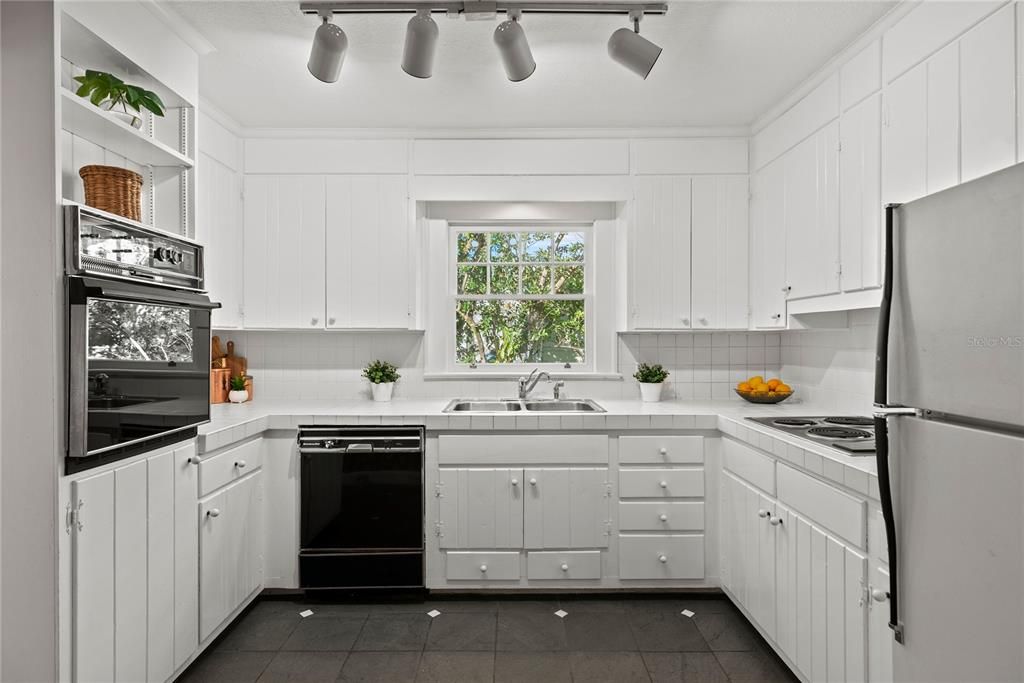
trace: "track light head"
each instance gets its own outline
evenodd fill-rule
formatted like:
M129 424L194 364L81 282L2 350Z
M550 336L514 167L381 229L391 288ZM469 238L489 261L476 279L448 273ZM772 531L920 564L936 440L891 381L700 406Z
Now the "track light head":
M639 33L639 22L642 14L632 12L630 16L634 25L633 31L627 28L620 28L613 33L608 42L608 53L612 59L644 79L646 79L662 52L662 48L643 37Z
M401 68L408 74L417 78L425 79L431 77L439 30L437 25L431 16L429 10L419 10L408 22Z
M324 15L322 24L316 30L307 67L313 76L324 83L332 83L337 82L348 45L347 37L340 27L330 22L329 17Z
M494 33L494 41L499 51L508 79L513 82L518 82L524 80L533 74L536 68L536 63L533 57L524 31L518 21L518 13L514 14L510 11L510 18L498 25Z

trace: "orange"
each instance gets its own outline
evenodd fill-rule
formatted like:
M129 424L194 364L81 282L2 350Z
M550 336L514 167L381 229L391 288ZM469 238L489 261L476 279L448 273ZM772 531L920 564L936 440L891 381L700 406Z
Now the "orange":
M768 380L767 384L769 389L773 390L781 384L783 383L780 379L772 379Z
M755 386L763 383L764 381L763 376L758 375L752 377L748 379L748 383L752 386Z
M742 392L748 392L752 390L752 388L750 384L746 382L741 382L737 385L737 389Z
M753 389L753 393L757 395L764 395L769 393L767 385L761 384Z
M776 392L781 393L791 393L792 391L791 387L783 383L781 383L775 387Z

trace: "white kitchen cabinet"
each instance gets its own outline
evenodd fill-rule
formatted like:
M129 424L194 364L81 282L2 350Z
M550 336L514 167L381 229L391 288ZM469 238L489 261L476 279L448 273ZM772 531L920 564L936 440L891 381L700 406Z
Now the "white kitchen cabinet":
M721 541L729 572L729 587L770 638L774 635L775 621L775 561L776 557L774 536L770 521L775 512L775 503L764 494L732 474L724 473L722 479L723 536Z
M882 168L882 199L884 204L905 202L924 196L927 192L927 64L921 64L892 82L883 93Z
M893 631L889 628L890 607L887 596L890 586L890 575L885 567L877 566L870 573L871 579L868 586L870 599L868 603L868 651L869 655L868 668L868 680L874 683L890 683L893 679ZM873 596L875 591L880 591L882 600L876 600Z
M203 236L206 286L212 300L220 303L222 307L212 311L212 325L215 329L228 328L239 328L243 326L243 292L245 255L242 224L242 182L240 173L224 165L211 156L201 153L199 160L202 171L202 181L196 184L196 231Z
M498 549L523 547L523 490L525 486L522 469L506 468L441 468L439 476L437 496L439 503L438 530L439 548L491 548Z
M934 193L960 183L960 94L959 90L960 56L959 45L954 42L929 59L927 63L926 148L926 189L928 193Z
M610 528L610 487L607 468L574 468L540 468L523 470L526 483L524 495L524 544L526 548L594 548L607 547Z
M751 210L750 290L751 324L756 328L778 328L786 326L786 269L785 195L786 179L783 159L778 159L760 170L754 177Z
M691 179L687 176L644 176L635 178L635 218L631 236L630 277L630 321L632 329L691 329Z
M881 200L881 95L876 93L843 113L840 123L840 239L841 289L846 292L881 286L881 231L883 212Z
M1015 31L1014 13L1018 8L1012 2L967 32L960 41L961 95L960 100L961 126L961 177L964 182L1012 165L1015 160L1016 148Z
M257 470L202 500L198 507L200 524L199 559L199 638L204 640L262 584L262 472Z
M409 328L411 324L411 287L413 279L411 264L411 223L408 205L408 185L405 176L329 176L326 181L326 254L330 266L326 271L327 328Z
M244 320L246 328L295 329L322 329L325 325L325 269L328 256L324 251L326 214L325 181L323 176L268 176L250 175L245 178L244 207Z
M619 577L624 580L672 580L689 579L694 580L704 578L704 534L694 534L692 535L641 535L621 536L619 540Z
M748 278L749 248L749 196L748 181L745 176L702 176L693 178L691 193L692 208L691 243L691 328L696 329L744 329L748 328L749 286Z
M194 652L199 642L195 635L198 616L195 509L194 443L190 443L92 475L86 475L71 482L70 529L72 536L72 675L75 681L165 681ZM178 533L191 528L189 536Z
M783 157L785 178L784 197L785 229L786 233L785 280L786 293L789 298L803 298L837 293L839 289L839 188L838 184L839 126L838 120L833 122L797 146Z

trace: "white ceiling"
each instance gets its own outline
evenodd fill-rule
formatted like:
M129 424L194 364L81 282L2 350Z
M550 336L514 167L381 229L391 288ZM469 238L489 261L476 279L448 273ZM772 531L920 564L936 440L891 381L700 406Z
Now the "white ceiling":
M295 2L212 2L196 0L171 4L217 48L201 59L201 94L245 127L392 128L549 128L719 126L747 125L868 28L897 3L870 1L758 1L671 2L668 16L645 18L640 31L665 50L646 82L609 60L605 49L609 34L626 23L623 18L528 15L522 21L539 68L524 83L507 82L491 38L496 22L469 22L436 16L441 32L433 79L421 80L407 76L399 67L407 16L374 15L337 17L350 42L340 81L330 85L314 80L305 67L317 18L301 15Z

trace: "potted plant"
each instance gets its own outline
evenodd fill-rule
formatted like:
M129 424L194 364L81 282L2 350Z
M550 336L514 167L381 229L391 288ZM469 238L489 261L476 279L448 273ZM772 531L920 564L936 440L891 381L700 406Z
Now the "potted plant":
M127 83L110 73L92 70L87 70L85 75L74 77L74 80L81 84L76 93L79 97L87 97L93 105L102 108L134 128L141 128L141 119L138 115L143 107L157 116L164 116L164 105L156 93ZM121 111L113 110L119 106Z
M248 392L246 388L246 379L244 375L231 376L229 381L230 389L228 398L231 403L243 403L248 400Z
M659 364L652 364L640 363L637 368L634 377L640 384L642 400L646 402L655 402L660 401L664 382L670 374Z
M363 376L370 381L373 401L386 402L391 400L395 382L400 378L396 366L386 361L374 360L363 370Z

